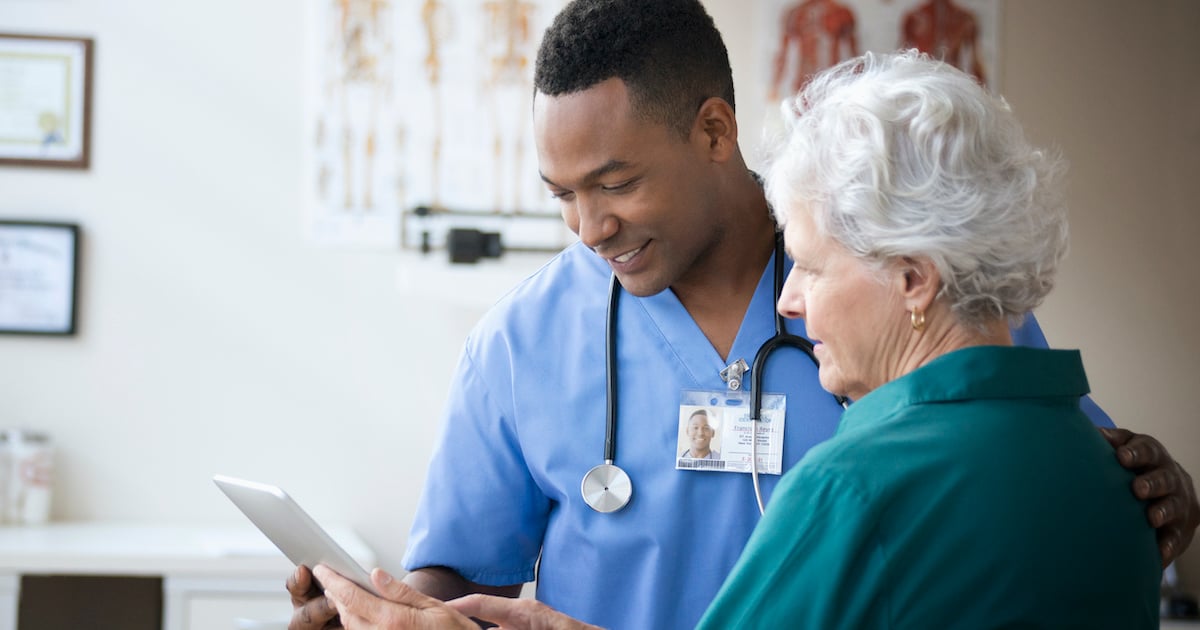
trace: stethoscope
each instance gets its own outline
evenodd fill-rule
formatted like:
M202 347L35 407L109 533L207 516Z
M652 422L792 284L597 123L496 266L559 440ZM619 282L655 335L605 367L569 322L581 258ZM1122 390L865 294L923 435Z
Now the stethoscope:
M602 513L616 512L626 506L632 497L633 486L628 474L615 464L617 421L616 320L621 285L615 274L611 278L606 324L606 426L603 464L595 466L584 475L581 485L583 500L593 509ZM763 392L763 376L767 361L772 352L784 346L791 346L801 350L819 367L811 342L802 337L787 333L783 316L775 309L775 334L758 348L750 372L750 416L755 433L761 419ZM777 232L774 250L773 304L778 305L783 283L784 252L782 234ZM760 515L765 509L761 491L757 465L751 465L751 474ZM752 439L751 462L757 462L757 439ZM834 394L836 400L844 409L849 404L845 397ZM730 389L737 389L741 384L730 381Z

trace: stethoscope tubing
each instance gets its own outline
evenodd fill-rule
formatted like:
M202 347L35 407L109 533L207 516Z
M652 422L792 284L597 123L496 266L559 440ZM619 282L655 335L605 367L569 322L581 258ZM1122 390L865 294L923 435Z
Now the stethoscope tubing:
M616 331L617 313L621 286L617 277L614 273L611 280L606 326L606 423L604 453L604 463L591 468L582 479L580 487L581 495L588 506L600 513L610 513L623 509L631 499L633 490L631 479L625 471L615 464L616 453L618 388Z
M606 425L604 455L605 462L611 464L615 461L616 449L616 442L618 393L617 376L617 340L616 328L618 306L621 289L620 282L615 273L611 277L608 308L606 319Z
M606 316L606 424L604 454L604 463L588 471L581 484L581 491L588 505L599 512L612 512L622 509L628 502L632 493L632 484L627 474L615 464L616 454L618 388L617 365L617 313L621 288L619 280L614 272L610 282L608 310ZM760 346L756 352L750 373L750 385L752 433L751 474L759 514L765 513L758 472L757 447L757 428L761 419L765 366L770 355L778 348L788 346L800 349L819 367L811 341L787 332L783 316L776 310L774 316L775 334ZM773 304L777 305L782 292L784 253L782 234L777 231L774 251ZM607 482L597 487L597 478L613 479L613 474L620 483L612 486ZM844 409L848 404L847 398L834 394L835 399Z

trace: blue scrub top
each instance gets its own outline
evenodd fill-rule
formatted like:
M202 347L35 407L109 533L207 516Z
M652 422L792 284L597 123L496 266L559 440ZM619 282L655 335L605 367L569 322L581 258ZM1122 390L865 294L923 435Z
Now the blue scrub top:
M571 616L609 628L693 628L733 566L759 517L748 474L708 471L682 471L675 469L680 393L686 389L726 389L719 373L726 365L670 290L642 299L623 292L618 311L618 430L616 463L628 473L635 489L627 507L610 515L595 512L583 502L579 486L586 471L603 462L605 424L605 331L610 269L600 258L578 243L565 250L501 300L472 331L462 352L404 561L405 569L445 565L478 584L507 585L538 579L537 599ZM813 446L833 436L842 408L820 387L814 363L801 351L784 347L770 356L763 390L787 394L783 465L785 473ZM752 362L759 347L774 334L773 262L768 262L728 358ZM767 501L779 477L765 474L761 481ZM1020 338L1042 335L1031 318ZM803 322L787 321L788 332L804 336Z

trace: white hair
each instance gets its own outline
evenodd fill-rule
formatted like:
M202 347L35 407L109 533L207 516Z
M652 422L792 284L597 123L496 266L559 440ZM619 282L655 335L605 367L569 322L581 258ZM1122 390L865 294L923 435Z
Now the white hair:
M783 104L789 128L768 168L767 193L781 224L790 212L811 211L817 228L861 258L878 266L901 257L929 257L937 267L943 286L937 298L946 300L961 323L979 326L1003 317L1016 322L1040 303L1050 290L1067 246L1066 210L1060 185L1064 161L1030 145L1006 102L984 90L971 76L914 50L895 54L868 54L839 64L814 77L799 95Z

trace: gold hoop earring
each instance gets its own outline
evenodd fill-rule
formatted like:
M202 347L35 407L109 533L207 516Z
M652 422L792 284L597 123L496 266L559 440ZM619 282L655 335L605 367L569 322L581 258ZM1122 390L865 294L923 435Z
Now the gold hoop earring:
M925 326L925 316L923 311L914 308L911 312L911 324L913 329L919 332L924 330Z

